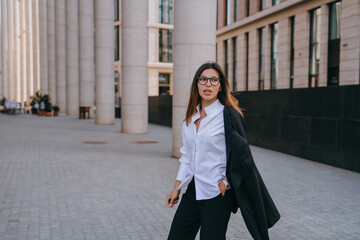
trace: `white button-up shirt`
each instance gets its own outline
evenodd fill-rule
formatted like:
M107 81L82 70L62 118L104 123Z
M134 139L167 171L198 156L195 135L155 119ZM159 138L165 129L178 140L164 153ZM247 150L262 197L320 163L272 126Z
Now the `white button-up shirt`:
M200 116L199 107L197 107L197 111L192 118L188 126L184 120L182 131L183 147L179 150L182 154L181 158L179 159L180 163L178 174L176 179L182 182L177 189L181 189L187 185L192 179L193 176L195 181L196 197L197 200L204 200L213 198L220 194L220 191L218 187L218 182L226 172L226 149L223 112L224 107L217 99L216 101L204 109L207 116L201 120L197 133L195 122Z

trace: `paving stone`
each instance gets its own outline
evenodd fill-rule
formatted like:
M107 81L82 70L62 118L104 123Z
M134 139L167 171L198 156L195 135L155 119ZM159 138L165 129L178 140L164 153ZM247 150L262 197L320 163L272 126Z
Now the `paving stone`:
M141 135L121 134L120 119L113 125L95 125L93 120L79 120L74 116L42 117L27 115L9 115L0 114L0 239L50 239L54 240L85 239L137 239L151 240L166 239L176 209L167 209L163 201L173 186L179 164L177 159L171 157L171 128L149 124L148 134ZM360 174L336 168L280 153L252 146L253 156L265 182L282 216L279 222L269 230L271 239L280 240L360 239ZM245 226L240 213L231 216L226 239L252 239ZM157 141L157 144L136 144L137 141ZM105 142L105 144L85 144L84 141Z

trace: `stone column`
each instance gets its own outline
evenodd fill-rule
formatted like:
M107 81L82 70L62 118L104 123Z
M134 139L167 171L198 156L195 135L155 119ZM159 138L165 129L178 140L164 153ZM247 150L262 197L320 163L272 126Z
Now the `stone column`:
M52 104L57 104L56 85L56 55L55 34L55 0L47 0L47 41L48 53L47 51L48 57L48 81L49 93L50 99Z
M238 36L237 40L238 44L237 42L238 49L237 47L237 57L238 61L237 68L237 85L238 91L245 91L246 89L246 38L244 33L242 33Z
M18 10L19 18L18 16L19 26L19 45L20 57L18 61L19 65L19 70L20 78L18 84L18 90L19 90L18 94L19 103L20 101L23 105L24 104L26 93L26 85L27 81L26 68L26 46L25 42L26 38L25 21L24 6L25 5L24 1L18 1Z
M7 14L7 43L8 55L7 68L8 82L7 80L8 86L6 90L7 92L7 99L12 101L14 97L13 93L14 85L14 37L13 30L14 32L13 25L13 19L12 14ZM6 4L7 12L7 13L11 13L13 12L12 8L13 4L13 0L7 0Z
M288 89L290 86L290 47L291 33L290 29L291 25L289 18L285 18L281 20L280 20L278 24L278 63L279 68L277 84L277 89Z
M66 24L65 15L65 0L55 0L55 15L56 37L56 102L59 106L61 112L66 113L66 35L65 22Z
M114 0L95 0L95 58L96 86L96 116L95 120L96 124L114 124L115 116L115 97L114 74L114 50L115 52L114 43L115 36L114 27L114 19L113 15L114 11Z
M30 100L30 96L32 96L33 90L32 67L31 69L31 52L30 35L31 30L30 27L30 22L31 14L30 10L31 2L29 1L24 1L25 15L25 22L26 40L25 38L26 46L26 97L25 101L27 102L27 106L29 107Z
M92 108L90 112L91 118L94 118L93 107L94 107L95 91L94 89L95 85L94 52L94 0L79 0L79 52L80 86L80 106L88 106Z
M360 30L359 26L360 18L360 5L359 1L342 1L341 4L340 35L341 38L340 43L340 55L339 78L339 85L356 85L360 84L360 43L359 39L360 35Z
M19 82L18 84L19 76L18 78L19 73L18 68L19 67L18 60L18 53L19 39L18 30L19 26L18 19L18 15L17 10L18 12L17 0L14 0L13 3L12 7L13 15L12 14L13 20L13 27L14 51L13 55L14 65L14 76L12 80L9 80L12 82L12 86L10 90L12 95L11 101L20 101L19 96L20 94L18 90Z
M199 0L195 1L189 0L175 0L176 12L174 22L174 82L172 127L173 131L173 156L180 157L179 149L182 145L182 136L181 132L184 118L189 96L190 87L196 70L206 61L215 61L216 41L216 12L217 0Z
M40 68L40 89L43 94L45 94L49 93L48 78L48 57L47 51L48 53L47 40L47 3L46 5L47 0L39 0L39 46Z
M257 29L249 31L249 57L248 64L249 68L248 77L248 90L258 90L259 74L259 34Z
M309 43L310 31L309 16L308 12L301 12L295 16L295 24L294 55L294 82L293 84L294 88L305 88L309 86Z
M6 88L4 87L6 79L5 75L6 71L5 72L6 67L7 55L6 46L7 30L5 30L5 27L7 23L6 5L6 1L1 1L1 26L1 30L0 43L1 41L0 48L0 73L1 71L0 78L0 99L7 96L7 94L5 94Z
M328 48L329 28L329 8L328 4L323 4L321 7L321 14L320 19L321 17L320 24L321 24L320 31L320 55L319 74L319 87L323 86L327 86L327 82L328 62Z
M233 39L231 38L229 38L228 41L228 51L227 55L228 69L228 76L227 76L229 84L229 88L232 93L234 91L233 86L233 41L232 43Z
M137 133L141 134L147 132L148 120L148 76L147 72L148 50L148 0L135 0L129 1L123 0L121 5L122 19L122 83L121 115L122 117L122 132L127 133Z
M32 62L33 62L32 66L33 90L31 94L32 95L34 95L36 91L40 90L40 84L39 63L39 20L38 22L39 16L39 0L34 0L30 3L32 3L32 29L31 33L32 43Z
M78 15L78 0L66 0L66 82L66 88L67 86L66 93L66 113L72 115L79 115L79 54Z
M264 69L265 73L264 78L264 89L266 90L270 89L271 81L271 27L268 25L264 27L264 32L263 32L265 40L265 44L264 49L265 49L264 58Z

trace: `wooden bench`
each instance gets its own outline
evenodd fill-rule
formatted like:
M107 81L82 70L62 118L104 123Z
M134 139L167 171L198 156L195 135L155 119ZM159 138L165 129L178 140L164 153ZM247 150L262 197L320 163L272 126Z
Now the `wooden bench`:
M86 118L90 119L90 107L88 106L80 106L79 109L79 119L85 119L86 117L86 112L88 117Z

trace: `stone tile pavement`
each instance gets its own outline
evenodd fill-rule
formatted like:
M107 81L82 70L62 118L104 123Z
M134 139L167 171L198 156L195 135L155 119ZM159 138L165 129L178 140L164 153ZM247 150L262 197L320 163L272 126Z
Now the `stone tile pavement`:
M114 125L104 126L95 125L93 120L79 120L75 117L62 115L56 118L21 115L11 116L0 114L0 239L57 239L122 239L127 240L166 239L175 209L168 209L164 204L164 199L173 186L178 166L178 160L171 157L171 128L149 125L149 133L144 135L120 134L120 120ZM253 146L252 149L255 160L269 190L282 215L281 219L270 231L271 239L285 240L340 239L360 239L360 174L316 163L299 158ZM227 239L252 239L245 227L240 213L231 216L227 235ZM136 141L159 141L154 144L137 144ZM94 141L107 142L103 144L85 144L84 141Z

